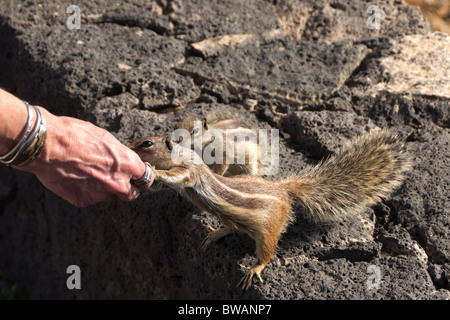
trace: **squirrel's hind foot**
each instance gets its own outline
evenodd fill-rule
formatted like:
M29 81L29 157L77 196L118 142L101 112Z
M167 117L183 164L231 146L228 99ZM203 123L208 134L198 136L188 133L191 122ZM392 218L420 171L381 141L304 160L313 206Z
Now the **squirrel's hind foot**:
M249 270L243 276L237 286L241 286L242 290L247 290L251 287L252 283L252 277L256 275L260 282L263 283L263 281L261 277L261 273L262 271L266 266L265 264L259 264L254 266Z

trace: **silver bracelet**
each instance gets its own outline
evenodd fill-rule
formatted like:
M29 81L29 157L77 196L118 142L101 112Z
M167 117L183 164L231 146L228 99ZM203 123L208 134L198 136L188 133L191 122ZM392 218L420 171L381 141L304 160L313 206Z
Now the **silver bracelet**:
M27 140L17 154L16 158L11 161L8 165L20 166L24 166L28 164L34 160L39 155L43 148L44 143L46 139L47 134L46 127L46 123L39 109L33 106L37 114L37 120L35 128L29 139Z
M37 116L37 120L34 129L30 135L23 141L18 144L15 149L17 149L14 154L10 155L8 159L0 161L5 164L12 166L23 166L28 164L35 159L39 155L42 150L47 136L46 123L44 119L40 110L34 106L29 109L33 108L36 112ZM26 101L27 108L29 105Z
M30 132L32 128L33 114L31 107L28 102L24 101L25 104L28 112L27 125L25 130L24 133L19 141L13 149L5 155L0 157L0 162L6 163L10 160L16 156L18 151L26 139L27 139Z

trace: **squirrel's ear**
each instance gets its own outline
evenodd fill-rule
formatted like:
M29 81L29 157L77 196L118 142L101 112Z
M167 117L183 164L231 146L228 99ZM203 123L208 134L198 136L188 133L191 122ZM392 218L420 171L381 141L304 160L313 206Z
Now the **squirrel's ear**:
M208 130L208 126L206 118L204 118L206 117L202 118L202 124L205 130Z

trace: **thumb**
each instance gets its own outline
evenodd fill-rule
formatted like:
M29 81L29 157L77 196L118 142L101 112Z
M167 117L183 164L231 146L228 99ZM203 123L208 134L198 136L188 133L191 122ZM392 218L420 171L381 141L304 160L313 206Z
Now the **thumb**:
M137 166L136 173L132 176L131 181L132 184L137 187L141 189L147 189L153 184L154 178L154 174L152 170L151 166L143 162L139 159L140 164Z

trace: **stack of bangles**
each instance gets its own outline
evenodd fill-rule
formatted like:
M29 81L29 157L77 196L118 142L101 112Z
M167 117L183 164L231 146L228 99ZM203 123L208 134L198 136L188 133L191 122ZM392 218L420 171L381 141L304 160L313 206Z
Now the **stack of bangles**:
M24 101L28 111L28 117L26 129L17 145L9 152L5 155L0 157L0 162L12 166L25 166L38 157L43 148L47 136L46 123L39 109L34 106L30 106L29 103ZM33 114L32 109L36 110L37 120L33 127Z

